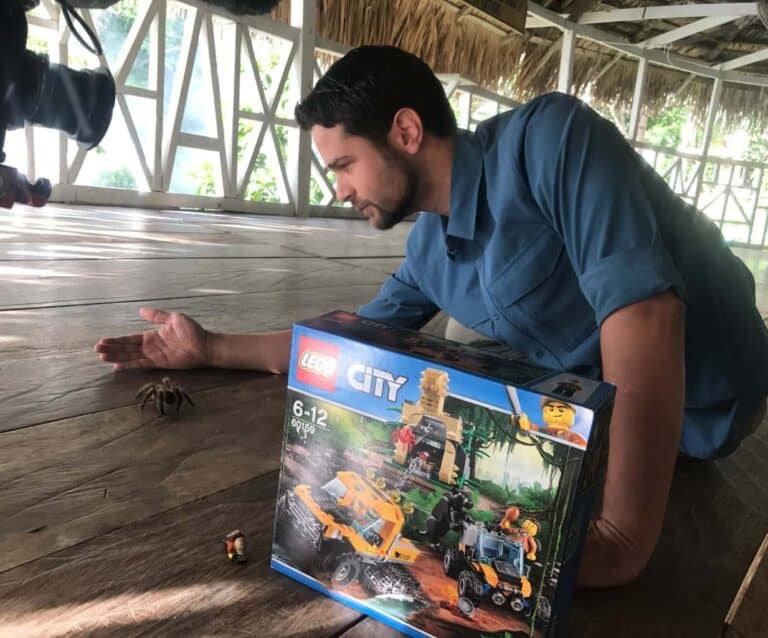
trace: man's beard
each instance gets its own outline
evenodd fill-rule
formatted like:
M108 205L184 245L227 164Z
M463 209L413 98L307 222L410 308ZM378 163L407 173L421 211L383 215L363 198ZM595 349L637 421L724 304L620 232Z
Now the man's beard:
M373 204L378 213L374 219L374 226L381 231L390 229L412 214L416 212L415 207L418 189L418 180L415 169L409 165L407 161L390 151L387 158L389 164L400 171L404 183L401 195L391 208L385 209L377 205Z

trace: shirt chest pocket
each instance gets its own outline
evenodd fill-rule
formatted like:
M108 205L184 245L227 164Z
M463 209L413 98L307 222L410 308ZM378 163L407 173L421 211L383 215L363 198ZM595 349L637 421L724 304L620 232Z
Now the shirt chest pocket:
M486 280L487 294L499 317L498 321L511 323L518 331L529 335L553 351L571 351L597 329L594 311L582 293L564 247L556 242L536 241L523 253L516 256Z

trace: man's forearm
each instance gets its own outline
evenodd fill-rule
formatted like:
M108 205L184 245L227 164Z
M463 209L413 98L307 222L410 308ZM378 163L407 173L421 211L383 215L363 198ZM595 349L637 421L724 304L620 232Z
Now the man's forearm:
M208 338L208 359L211 365L215 367L238 369L247 369L279 373L284 373L288 371L291 343L291 330L284 330L275 332L245 335L211 333Z
M605 380L617 385L617 394L610 428L609 456L601 517L593 523L587 540L580 577L582 585L609 586L632 580L646 564L657 542L664 516L682 428L684 387L683 332L684 305L670 292L643 305L626 307L607 319L601 332Z

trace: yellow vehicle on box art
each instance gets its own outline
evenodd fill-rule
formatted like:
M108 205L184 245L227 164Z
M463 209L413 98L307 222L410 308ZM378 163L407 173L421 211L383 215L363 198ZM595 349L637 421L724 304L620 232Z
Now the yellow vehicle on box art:
M405 523L405 516L400 506L388 495L371 482L353 471L338 471L336 477L319 488L313 489L309 484L300 484L285 493L278 503L278 538L294 547L302 545L313 550L317 557L320 568L329 570L334 584L343 586L357 580L369 593L406 595L416 593L419 585L403 565L414 562L420 552L410 540L401 537L401 531Z

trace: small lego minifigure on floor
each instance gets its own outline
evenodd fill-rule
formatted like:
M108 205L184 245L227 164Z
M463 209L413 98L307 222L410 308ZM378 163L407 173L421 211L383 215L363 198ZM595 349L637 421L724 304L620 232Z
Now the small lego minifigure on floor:
M239 564L247 562L247 558L245 553L247 545L245 537L239 529L228 534L225 539L227 555L229 560Z

